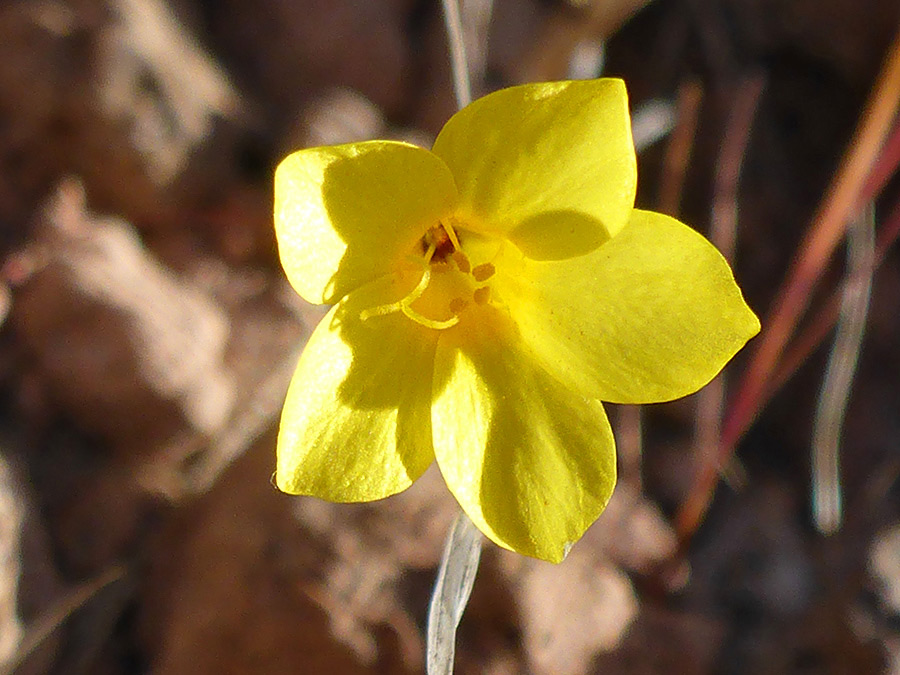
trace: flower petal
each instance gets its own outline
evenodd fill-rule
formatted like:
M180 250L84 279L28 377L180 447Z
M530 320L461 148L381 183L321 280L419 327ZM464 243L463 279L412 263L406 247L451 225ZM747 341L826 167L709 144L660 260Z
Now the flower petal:
M590 251L625 226L635 198L636 167L625 86L620 79L527 84L497 91L476 101L454 115L439 134L432 149L450 167L460 193L460 217L470 229L508 235L529 256L536 259L562 259Z
M449 330L439 339L435 365L435 400L432 410L435 455L447 485L475 525L496 543L511 550L553 562L562 561L568 550L604 509L615 484L616 459L612 433L601 403L577 395L547 373L524 351L513 325L489 308L476 308L467 317L467 326Z
M629 223L617 236L589 255L560 262L541 263L525 260L507 267L511 273L498 277L495 283L530 348L553 374L585 395L612 402L631 403L661 402L690 394L708 383L760 328L759 321L744 301L726 261L708 241L684 224L661 214L635 210Z
M394 288L396 281L387 277L351 293L324 318L313 333L301 357L286 398L278 436L276 482L280 490L294 494L307 494L342 502L375 500L404 490L424 472L433 459L430 422L431 378L435 345L434 331L428 331L397 313L360 320L361 310L401 297L405 290Z
M442 161L429 151L406 143L386 141L372 141L338 146L306 149L295 152L282 161L275 173L275 227L281 261L290 282L304 299L315 304L336 302L348 292L386 273L396 261L407 255L424 232L452 209L457 197L452 175Z

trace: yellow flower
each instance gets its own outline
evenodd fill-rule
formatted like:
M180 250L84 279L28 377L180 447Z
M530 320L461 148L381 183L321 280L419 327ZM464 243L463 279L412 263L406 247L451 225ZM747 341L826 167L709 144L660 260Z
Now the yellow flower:
M344 502L375 500L405 490L436 459L448 487L476 526L499 546L557 563L603 510L615 485L616 462L613 436L601 402L644 403L671 400L703 387L759 329L758 319L746 305L725 260L704 238L671 217L634 209L636 165L624 84L616 79L523 85L499 91L474 102L449 119L430 151L400 142L376 141L301 150L284 159L275 175L275 224L281 260L291 284L307 302L336 304L310 337L287 395L279 432L276 483L282 491Z

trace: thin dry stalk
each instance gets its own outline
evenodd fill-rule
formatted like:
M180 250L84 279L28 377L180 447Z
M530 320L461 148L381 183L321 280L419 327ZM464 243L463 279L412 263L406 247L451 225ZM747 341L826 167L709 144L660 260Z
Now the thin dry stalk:
M493 11L493 0L462 0L461 11L462 28L466 52L466 60L470 84L474 96L480 95L483 91L487 68L489 28Z
M669 141L663 161L663 167L657 204L660 211L674 216L679 213L686 176L692 153L703 93L701 85L696 81L689 81L680 85L676 101L676 124Z
M864 203L874 200L881 192L887 183L897 170L900 165L900 119L896 119L890 136L883 146L881 153L875 165L868 176L861 198Z
M876 253L876 264L880 264L883 260L890 248L900 236L900 200L895 205L893 210L885 221L877 240Z
M0 673L0 675L13 675L26 665L30 656L55 632L62 627L64 623L105 589L116 583L124 582L128 571L124 567L114 566L71 590L54 605L29 625L15 655Z
M448 537L429 605L426 635L426 672L430 675L451 675L454 669L456 631L469 598L478 568L482 543L481 534L464 512L460 511ZM443 0L444 13L451 52L451 62L454 78L454 85L458 105L461 109L471 101L472 95L465 51L463 21L460 16L458 0ZM491 4L483 4L481 8L488 12L482 19L482 26L488 26Z
M627 483L641 490L642 480L643 427L641 407L637 405L626 405L618 407L616 418L616 446L621 466L620 479L622 483Z
M649 4L652 0L585 0L570 3L577 6L581 11L563 9L551 15L544 21L540 34L531 42L532 47L521 56L518 76L521 81L537 81L557 79L567 72L573 52L579 43L590 40L603 42L633 15Z

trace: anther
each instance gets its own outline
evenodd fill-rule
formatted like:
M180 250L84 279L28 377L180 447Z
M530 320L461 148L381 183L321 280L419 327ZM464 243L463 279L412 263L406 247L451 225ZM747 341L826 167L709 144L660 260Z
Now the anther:
M481 282L485 281L495 274L495 266L491 263L484 263L475 267L472 271L472 275L476 281Z
M450 312L455 315L457 315L464 310L469 303L464 299L460 297L455 297L450 301L449 306Z
M460 250L456 250L451 256L460 271L465 274L469 273L471 269L471 265L466 255Z
M475 289L473 294L473 298L476 304L480 305L484 305L488 303L490 299L490 287L486 286Z

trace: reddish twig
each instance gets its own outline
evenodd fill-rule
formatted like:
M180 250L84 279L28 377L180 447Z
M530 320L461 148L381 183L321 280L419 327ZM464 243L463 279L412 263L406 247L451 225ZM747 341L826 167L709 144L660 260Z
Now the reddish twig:
M703 93L700 83L690 80L679 87L676 104L676 124L669 141L664 158L657 205L661 212L674 216L679 213L682 194L688 167L692 153Z
M848 220L866 199L879 190L888 178L872 170L884 149L887 164L892 162L896 153L893 136L885 143L900 104L900 32L898 32L863 114L851 144L811 225L778 295L770 316L763 324L763 332L734 402L724 423L715 458L706 464L699 473L688 498L676 518L683 546L699 524L717 486L719 467L727 464L737 442L749 426L770 394L773 376L798 322L807 307L811 294L835 248L845 232Z
M798 334L784 354L778 367L772 378L770 386L761 401L763 405L783 386L816 348L818 348L833 328L838 318L840 303L840 292L835 290L802 332ZM894 208L883 224L877 238L875 258L875 268L879 267L887 252L900 235L900 200Z
M806 309L812 292L833 252L844 233L849 218L860 206L867 178L882 148L900 104L900 33L898 33L845 157L807 234L775 302L774 308L764 326L751 362L743 378L737 396L723 427L719 453L721 462L730 456L734 446L756 416L786 344L794 332L797 322Z
M900 118L898 118L889 137L885 143L878 159L868 176L860 198L860 203L867 203L873 200L883 189L900 165Z

